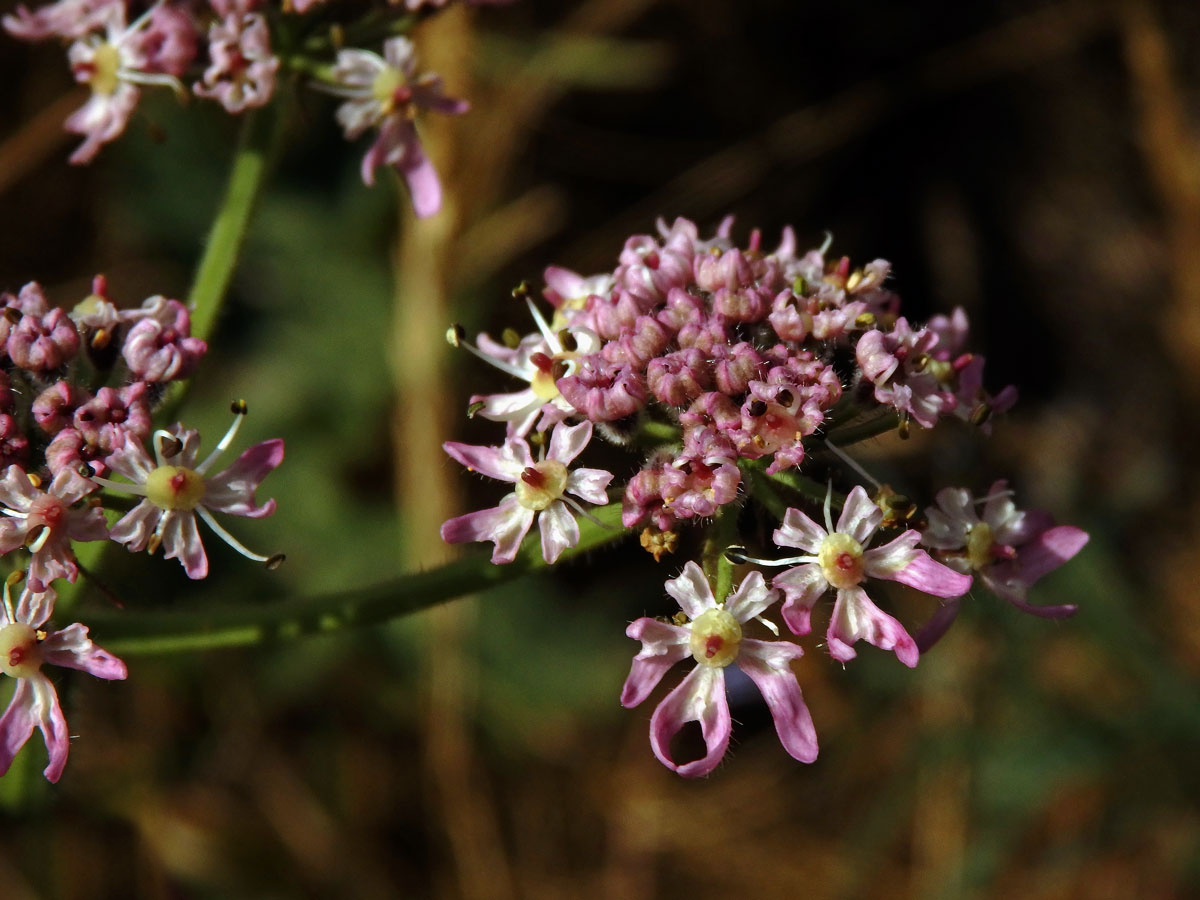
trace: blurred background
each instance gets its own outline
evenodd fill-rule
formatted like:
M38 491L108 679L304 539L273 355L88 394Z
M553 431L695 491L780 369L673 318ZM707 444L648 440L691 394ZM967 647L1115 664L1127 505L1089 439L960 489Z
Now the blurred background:
M1180 0L799 3L788 0L524 0L510 7L453 10L422 23L415 35L422 61L474 107L467 117L420 122L447 192L442 214L417 224L394 178L368 191L357 176L363 146L341 139L329 99L302 91L217 333L184 412L185 423L220 435L234 396L250 402L243 443L284 436L288 460L263 486L280 504L272 519L233 523L251 548L288 553L286 566L270 574L211 544L213 576L192 584L174 562L109 553L102 577L129 611L254 602L362 587L451 559L436 530L449 514L494 503L503 489L469 477L439 451L445 438L490 442L495 428L461 416L468 393L499 389L495 374L441 340L451 320L473 332L529 324L511 289L553 262L587 274L611 269L625 237L684 214L708 232L733 212L741 240L757 225L771 247L784 224L861 262L886 257L910 318L966 307L995 387L1016 382L1023 400L986 441L962 428L861 446L866 466L912 495L1009 476L1022 501L1092 532L1085 552L1036 588L1035 603L1078 602L1080 615L1063 623L1031 619L979 590L951 632L912 672L870 648L843 671L810 640L798 673L823 743L819 761L804 767L784 754L761 705L736 705L734 746L712 778L685 783L654 760L646 738L652 703L627 712L616 701L636 645L622 634L633 617L670 613L660 586L685 560L654 562L634 544L410 619L273 647L129 659L127 683L58 678L73 735L70 765L57 787L40 779L45 753L36 737L0 785L0 897L290 898L295 897L883 897L1169 898L1200 896L1200 498L1193 468L1200 416L1200 5ZM62 119L81 102L59 47L22 45L0 37L0 290L35 279L69 307L103 271L119 304L185 294L226 174L238 124L213 104L178 105L149 91L126 135L87 169L69 168ZM933 611L929 599L894 593L888 599L915 626ZM82 597L79 618L110 604L97 590Z

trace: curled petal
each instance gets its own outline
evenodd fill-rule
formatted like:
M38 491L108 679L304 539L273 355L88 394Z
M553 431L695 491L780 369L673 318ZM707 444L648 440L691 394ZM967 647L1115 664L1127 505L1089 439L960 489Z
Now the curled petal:
M564 465L569 466L588 444L592 435L592 422L585 421L573 426L562 423L555 425L551 437L549 452L549 458L556 460Z
M280 439L273 439L255 445L244 451L232 465L213 477L206 479L203 505L209 509L234 515L258 518L269 515L275 511L275 502L273 498L261 505L257 505L254 498L255 492L264 478L282 463L284 456L284 442Z
M42 643L41 648L45 661L54 665L81 670L100 678L111 680L124 680L127 676L127 667L122 661L93 643L88 637L88 628L76 622L65 629L53 633Z
M723 669L698 665L658 706L651 718L650 737L652 748L657 758L666 766L684 777L698 777L710 773L722 759L727 749L731 732L731 720L725 690ZM675 763L670 754L670 741L687 722L699 721L707 752L703 757L683 764Z
M788 508L785 514L782 526L774 531L773 540L777 545L797 548L813 553L817 552L821 543L828 535L827 531L802 512L794 508Z
M689 632L686 628L665 623L649 617L643 617L630 624L626 631L627 636L643 643L642 649L634 659L628 676L622 690L620 701L624 707L629 708L639 705L653 690L670 667L687 657L689 653Z
M110 531L110 539L124 545L132 552L139 552L145 549L163 514L162 510L147 500L143 500L121 518Z
M679 603L680 607L690 619L697 619L704 611L716 607L716 602L707 579L699 565L693 561L689 561L677 578L669 580L665 583L665 591Z
M743 623L761 614L779 598L779 593L767 587L761 572L755 571L747 575L736 590L726 600L726 609L738 622Z
M491 561L500 564L512 562L523 539L533 523L534 512L520 505L515 494L510 494L503 499L498 507L470 513L449 520L441 526L441 538L448 543L457 543L477 541L492 541L495 545Z
M877 577L888 578L934 596L949 598L962 596L969 590L972 583L971 576L956 571L934 560L925 551L919 551L907 565L890 576L878 575Z
M519 479L524 469L534 464L527 445L523 439L515 438L508 441L501 447L478 446L455 442L444 442L443 447L446 453L472 471L477 471L489 477L502 481L514 483Z
M789 569L775 576L772 582L773 587L782 590L786 598L781 608L781 613L789 629L796 635L807 635L811 630L810 618L812 609L817 601L828 589L829 585L819 564L811 563Z
M833 658L843 662L856 657L856 652L851 645L860 640L865 640L869 643L884 650L894 650L899 660L907 666L915 667L920 656L916 643L898 621L878 608L860 587L838 590L837 599L827 633L827 640L830 654Z
M608 496L606 490L613 477L612 473L597 469L585 468L569 472L566 488L567 491L595 505L605 505L608 501Z
M747 639L742 642L737 664L754 682L763 696L772 715L781 744L790 755L801 762L812 763L818 756L818 745L816 730L795 675L789 665L790 660L800 658L803 654L801 648L789 642L779 641L768 642Z
M208 562L197 524L195 514L189 511L172 510L165 513L161 532L164 557L168 559L178 559L182 564L188 577L196 580L205 578L208 573Z
M883 512L870 498L864 488L860 485L852 489L847 497L837 524L837 531L851 536L861 545L865 546L882 521Z
M579 527L573 515L562 501L554 501L540 514L539 523L543 556L547 563L555 563L565 548L577 546L580 536Z

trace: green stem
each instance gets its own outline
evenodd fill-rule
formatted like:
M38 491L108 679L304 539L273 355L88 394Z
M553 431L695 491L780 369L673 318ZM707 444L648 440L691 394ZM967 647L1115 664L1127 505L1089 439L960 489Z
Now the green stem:
M264 108L246 112L237 149L224 196L212 225L203 255L197 268L188 300L191 311L191 334L207 340L212 333L229 286L272 155L272 148L277 145L285 116L282 99Z
M483 555L456 561L432 570L410 574L389 582L332 595L298 598L271 604L181 612L147 613L139 610L136 614L107 612L87 617L96 640L115 654L159 654L275 643L313 634L378 623L416 612L550 567L542 559L539 535L533 534L524 541L513 563L493 566ZM620 525L621 507L620 501L592 511L601 524L580 519L580 544L562 553L559 561L566 561L613 542L627 533Z
M896 429L899 425L900 420L898 414L893 411L889 411L875 417L862 422L832 427L825 436L839 446L847 446Z
M738 508L732 504L727 504L718 511L714 520L708 529L702 549L701 556L702 568L713 586L715 599L722 601L732 590L733 564L725 557L725 552L735 541L737 530Z

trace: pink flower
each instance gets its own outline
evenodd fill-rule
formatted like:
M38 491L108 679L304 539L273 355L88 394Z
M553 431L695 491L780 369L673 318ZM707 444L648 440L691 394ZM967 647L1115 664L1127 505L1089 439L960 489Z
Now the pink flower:
M123 131L140 97L139 85L163 85L182 95L184 89L175 76L189 63L186 37L177 38L168 33L180 30L181 16L157 13L159 6L153 6L131 25L126 26L124 4L105 7L105 37L92 33L82 36L68 49L68 59L76 81L90 85L93 94L87 103L68 118L65 124L66 130L85 136L85 141L70 157L71 164L89 163L104 144L117 138Z
M3 17L0 22L7 31L15 37L27 41L37 41L56 37L74 40L81 37L98 28L103 28L115 8L123 7L123 0L61 0L30 12L25 6L18 6L14 14Z
M515 485L515 490L503 498L498 507L470 513L449 520L442 525L441 536L448 543L490 541L495 544L491 562L498 564L512 562L524 537L538 517L544 560L549 563L555 562L564 549L575 546L579 540L579 529L571 508L581 513L585 512L567 492L595 505L607 504L606 488L613 476L608 471L586 468L570 471L568 467L588 444L592 435L592 423L586 422L573 426L560 423L553 428L546 457L535 462L524 439L512 435L502 447L482 447L453 442L444 443L443 447L448 454L471 470Z
M1033 584L1074 557L1088 543L1089 535L1081 529L1070 525L1054 526L1049 514L1039 511L1023 511L1016 508L1005 480L997 480L985 497L975 499L966 488L946 487L937 493L934 506L925 510L928 523L920 542L937 550L948 565L962 572L976 572L987 588L1022 611L1044 618L1065 618L1077 612L1077 605L1036 606L1027 602L1026 595ZM924 646L932 646L951 625L958 612L958 602L945 605L925 627L918 637Z
M269 516L277 507L274 498L258 505L254 494L264 478L280 464L285 456L282 439L267 440L249 448L227 469L210 477L206 474L232 442L246 413L244 405L234 404L235 422L210 455L197 465L200 437L198 432L175 424L170 431L157 430L153 437L155 455L152 459L139 441L127 433L123 446L107 458L108 465L131 484L96 477L92 480L109 489L139 495L145 498L113 526L110 537L135 553L148 548L152 554L161 544L166 558L178 558L189 578L200 579L208 574L208 562L196 521L197 515L227 544L247 558L272 565L282 558L257 554L244 547L215 520L213 512L255 518Z
M20 466L11 465L0 480L0 511L5 517L0 520L0 554L6 554L22 546L28 547L32 555L29 570L29 584L33 591L44 591L55 578L63 578L73 583L79 573L70 542L105 540L108 536L107 524L102 508L72 508L97 486L70 469L61 470L44 492Z
M786 641L761 641L743 637L742 625L763 613L778 597L778 591L768 589L760 572L752 572L730 596L718 603L703 572L695 562L688 562L680 576L666 582L665 588L689 620L681 625L644 616L627 627L627 636L642 642L642 650L635 658L621 695L621 704L629 709L643 702L673 665L691 655L698 665L662 700L651 717L650 739L653 752L662 763L685 778L710 774L725 754L731 734L731 719L725 687L725 667L734 662L758 687L771 712L780 741L788 753L801 762L813 762L818 754L817 735L790 662L803 656L801 647ZM700 724L707 751L702 758L678 764L670 754L670 742L686 723L694 721Z
M333 83L314 85L320 90L346 100L338 110L337 117L348 139L354 139L372 128L378 129L377 138L363 159L361 175L365 184L373 185L375 167L389 165L397 169L406 181L417 217L433 216L441 207L441 186L432 163L425 154L413 123L414 118L420 110L431 110L447 114L460 114L467 111L468 103L444 95L440 78L432 73L416 77L416 59L411 41L404 37L394 37L384 44L384 57L362 49L339 50L333 73Z
M86 626L76 623L60 631L43 629L52 611L55 596L52 591L36 592L28 585L14 611L7 581L4 587L4 601L0 611L0 670L19 681L10 702L0 721L0 776L7 772L16 754L30 738L35 727L42 731L49 758L44 774L49 781L58 782L68 758L70 737L54 684L40 669L47 664L81 670L106 680L124 680L128 670L123 662L92 643Z
M968 591L972 579L934 561L926 552L915 549L922 535L912 529L879 548L865 549L883 520L883 512L859 485L848 494L835 531L830 523L828 496L825 509L826 529L798 510L787 509L782 527L773 532L776 545L799 548L811 554L772 561L772 565L802 564L777 575L771 583L788 597L780 612L791 631L800 635L809 633L811 611L817 600L831 588L837 589L837 599L826 635L831 657L844 662L857 656L852 645L862 639L884 650L894 650L899 660L911 668L917 664L919 653L916 643L899 622L876 607L861 586L868 577L896 581L937 597L957 597Z

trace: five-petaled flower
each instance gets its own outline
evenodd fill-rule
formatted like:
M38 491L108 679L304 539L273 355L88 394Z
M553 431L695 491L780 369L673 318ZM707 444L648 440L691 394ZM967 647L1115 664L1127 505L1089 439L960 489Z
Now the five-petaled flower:
M282 462L285 453L282 439L266 440L247 449L230 467L212 477L206 474L233 440L246 413L244 403L234 405L235 422L210 455L197 465L200 433L177 424L169 430L157 430L153 436L155 455L152 459L138 439L127 435L124 445L106 460L113 471L132 482L125 483L97 477L92 480L110 489L139 495L145 498L111 528L110 537L135 552L147 549L153 554L161 544L166 558L179 558L189 578L200 579L208 574L208 562L196 521L197 514L224 541L247 558L271 564L280 557L256 554L243 546L216 521L212 512L255 518L271 515L277 506L273 498L260 505L255 501L255 493L262 480Z
M724 601L718 602L700 566L689 560L680 576L665 583L666 592L678 602L688 621L682 625L643 616L628 627L626 635L644 644L635 658L621 695L622 706L634 707L646 699L670 667L691 655L698 665L660 703L651 717L650 738L653 751L662 763L683 776L696 777L710 773L724 756L730 739L731 719L725 687L725 668L734 662L758 687L772 715L781 744L790 755L802 762L813 762L819 753L815 729L790 662L804 655L800 647L788 641L763 641L744 637L742 626L760 615L779 598L779 591L768 589L760 572L751 572ZM687 722L699 722L707 752L702 758L678 764L671 755L670 742Z
M522 540L538 516L544 560L552 564L566 548L575 546L580 538L579 528L571 509L584 514L583 509L568 493L596 505L608 503L606 489L613 476L609 471L587 468L570 470L569 466L588 444L592 435L592 423L585 422L574 426L558 423L550 434L549 452L537 461L533 459L528 443L522 437L512 436L500 447L475 446L454 442L443 443L443 447L449 455L472 470L515 485L515 490L503 498L497 507L469 513L449 520L442 525L441 536L446 542L493 541L492 563L508 563L513 561Z
M797 509L788 508L782 526L774 532L775 544L805 550L810 554L771 561L770 565L797 565L775 576L771 584L783 591L787 598L780 612L789 628L798 635L808 634L812 607L831 587L837 590L837 598L827 632L828 649L833 658L844 662L857 656L852 645L860 639L886 650L894 650L899 660L912 668L919 658L918 646L899 621L877 608L861 585L868 577L896 581L938 597L959 597L970 588L971 578L933 560L925 551L916 549L921 533L910 529L881 547L865 549L883 521L883 512L860 485L848 494L835 530L830 520L829 496L825 508L825 529Z
M49 758L44 774L49 781L57 782L63 772L69 752L69 734L54 684L41 670L45 664L82 670L102 679L123 680L128 676L124 662L91 643L86 626L76 623L57 631L43 628L51 615L55 597L53 591L36 591L28 584L14 610L10 587L6 580L0 612L0 671L18 680L10 702L0 721L0 776L7 772L16 754L31 736L35 727L42 731Z

